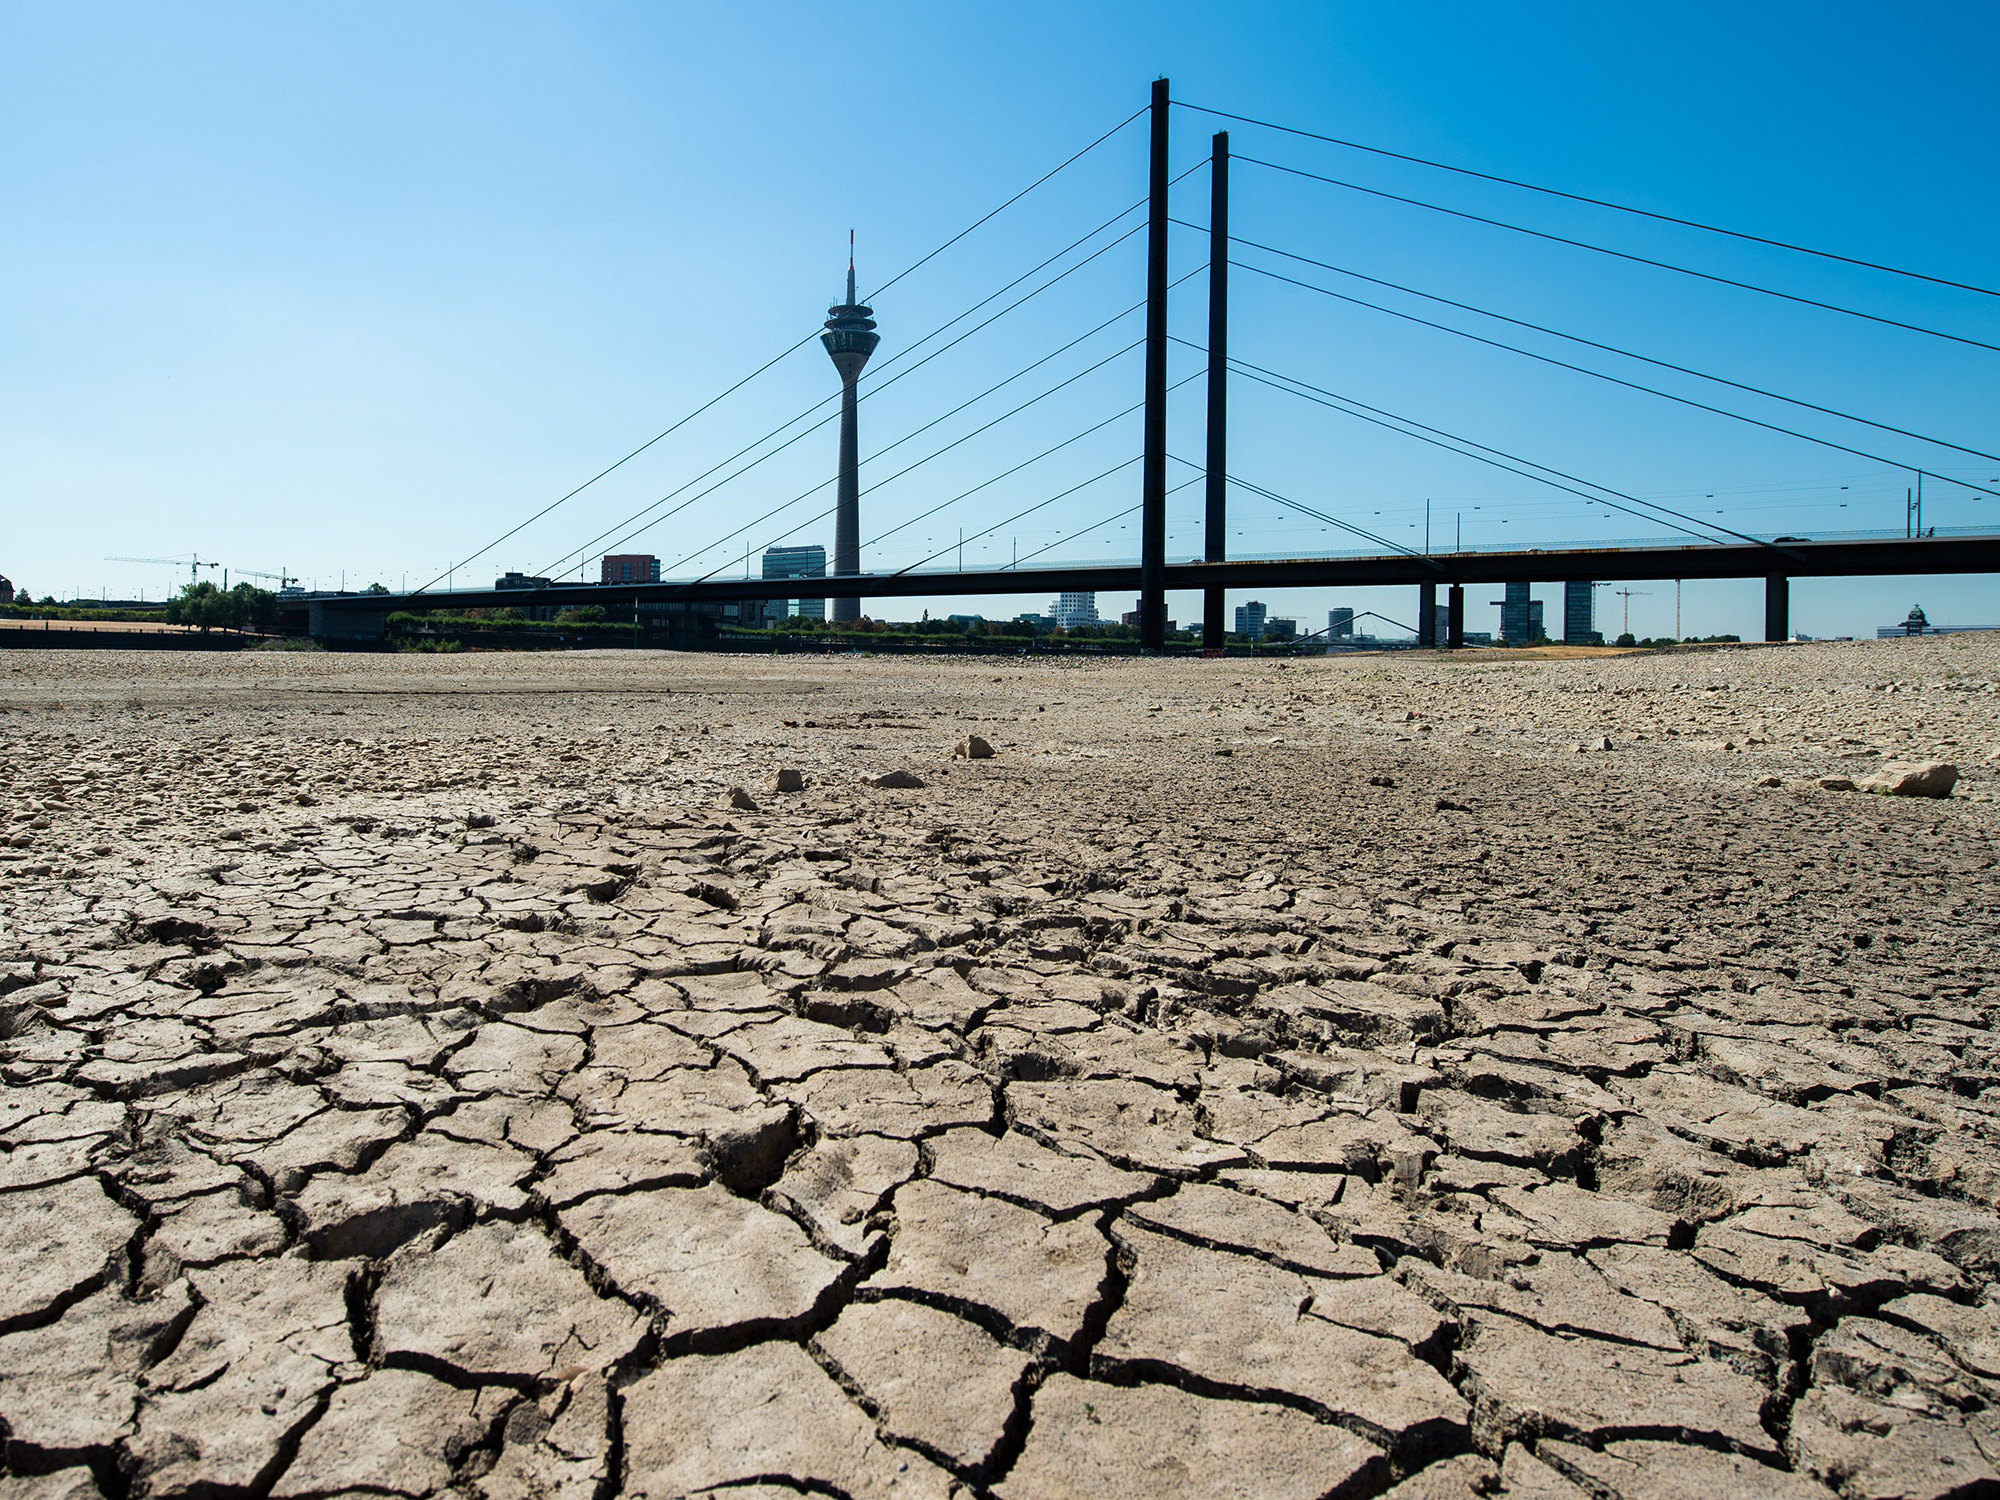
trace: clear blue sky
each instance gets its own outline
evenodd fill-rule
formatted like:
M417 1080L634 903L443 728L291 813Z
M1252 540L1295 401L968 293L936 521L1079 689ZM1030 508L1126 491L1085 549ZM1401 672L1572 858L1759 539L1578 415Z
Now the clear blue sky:
M8 5L0 9L0 570L38 592L158 593L186 574L103 558L188 554L319 582L417 584L554 499L814 328L840 287L849 227L858 231L863 289L882 282L1143 104L1152 77L1170 75L1177 98L1965 281L1998 286L1992 86L2000 13L1980 5L1187 5L1085 5ZM2000 354L1867 324L1239 165L1236 232L1313 258L1999 454ZM1705 415L1238 272L1233 347L1243 358L1578 475L1762 534L1902 526L1905 472ZM1387 536L1415 542L1429 500L1434 544L1661 536L1667 531L1241 381L1232 386L1235 472ZM1237 152L2000 343L2000 302L1645 222L1236 125ZM1137 401L1140 356L1129 352L898 479L899 470L1131 342L1131 316L864 466L865 541ZM883 380L915 341L1141 197L1144 137L1136 125L877 300ZM1017 512L1138 453L1133 415L870 547L865 566L902 566L971 536L966 559L1134 556L1137 527L1068 534L1137 501L1136 466L1014 522ZM811 346L458 575L557 565L617 523L833 391L832 368ZM863 451L870 456L1122 310L1143 294L1135 237L864 405ZM749 526L831 475L834 436L824 428L629 542L698 574L778 539L831 542L824 491ZM1439 319L1969 480L2000 477L2000 466L1444 312ZM1940 623L2000 623L2000 587L1975 578L1797 584L1793 621L1809 633L1866 633L1920 601ZM1354 544L1267 501L1237 496L1232 552L1286 554ZM1688 586L1686 632L1758 629L1754 585ZM1410 619L1408 591L1302 591L1267 601L1316 625L1336 602ZM1202 340L1204 238L1179 230L1175 332ZM1930 483L1926 524L2000 522L2000 501ZM1671 583L1600 612L1645 634L1673 630ZM1175 396L1171 448L1200 459L1201 380ZM1175 170L1198 163L1215 121L1176 110ZM1199 552L1198 485L1174 497L1171 550ZM1177 188L1177 213L1206 221L1205 172ZM969 601L1009 615L1042 600ZM1341 288L1437 317L1410 298Z

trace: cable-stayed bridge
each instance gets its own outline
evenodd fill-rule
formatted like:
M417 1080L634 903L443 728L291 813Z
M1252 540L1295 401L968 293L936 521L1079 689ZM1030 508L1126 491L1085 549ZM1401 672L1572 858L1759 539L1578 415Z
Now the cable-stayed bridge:
M1141 646L1164 646L1167 592L1198 589L1204 597L1203 646L1221 646L1223 590L1338 585L1416 585L1421 639L1461 642L1465 585L1629 579L1765 579L1765 637L1787 635L1791 577L2000 572L2000 527L1923 528L1923 486L2000 501L2000 477L1980 482L1947 471L1973 459L2000 469L2000 454L1375 276L1231 229L1231 171L1247 167L1263 189L1351 193L1733 292L1908 337L2000 355L1999 342L1382 189L1272 158L1266 142L1299 143L1318 153L1363 153L1612 215L1634 217L1969 299L2000 296L1987 288L1578 195L1173 99L1160 79L1148 104L861 298L850 269L846 300L817 328L567 493L536 509L415 592L315 599L312 632L329 640L380 637L390 611L512 606L685 604L822 596L846 619L867 599L1129 591L1138 594ZM1299 319L1328 302L1397 320L1903 477L1915 498L1900 533L1755 534L1424 421L1231 353L1230 280L1236 272L1300 298ZM1364 525L1336 503L1284 493L1250 478L1230 446L1231 390L1279 394L1319 421L1328 413L1529 481L1605 517L1620 513L1671 533L1656 539L1530 547L1406 545ZM1001 216L1142 122L1148 128L1147 193L874 365L873 303L909 277L950 257ZM819 339L833 358L842 387L549 561L527 589L457 588L456 577L642 457L674 451L670 440ZM943 411L880 443L857 435L866 404L1019 312L1143 235L1144 293ZM862 525L861 502L996 432L1017 445L993 471L870 534ZM679 555L658 582L586 583L580 575L592 557L629 548L649 533L676 537ZM834 521L832 575L768 579L733 576L766 548L794 542ZM1293 517L1302 532L1298 555L1231 556L1230 510L1247 502ZM1176 111L1252 129L1257 151L1233 154L1228 130L1211 134L1208 154L1174 173L1169 154ZM1006 562L965 567L964 550L1059 516L1057 539ZM803 491L772 485L783 455L835 451L824 429L839 422L838 463ZM1170 446L1170 397L1203 381L1199 459ZM1205 282L1206 340L1170 333L1169 300L1199 277ZM1168 498L1200 487L1200 547L1168 546ZM946 544L898 568L869 564L917 527ZM1138 530L1138 556L1115 560L1050 555L1109 543L1113 528ZM952 543L943 520L985 520L998 495L1031 501ZM1199 238L1206 259L1173 275L1168 247L1174 230ZM1055 417L1065 434L1053 444L1008 436ZM1205 223L1184 216L1201 183L1174 189L1206 172ZM1089 407L1112 381L1128 381L1106 411ZM1042 476L1079 461L1090 473L1056 482ZM1337 531L1361 549L1333 552L1319 539ZM1196 366L1170 379L1171 352ZM1138 452L1115 446L1135 426Z

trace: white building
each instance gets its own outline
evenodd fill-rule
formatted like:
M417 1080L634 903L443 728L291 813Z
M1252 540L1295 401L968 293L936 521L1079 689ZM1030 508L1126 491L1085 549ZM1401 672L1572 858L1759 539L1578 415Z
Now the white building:
M1049 614L1064 630L1083 625L1093 625L1101 622L1097 611L1094 592L1064 592L1050 605Z

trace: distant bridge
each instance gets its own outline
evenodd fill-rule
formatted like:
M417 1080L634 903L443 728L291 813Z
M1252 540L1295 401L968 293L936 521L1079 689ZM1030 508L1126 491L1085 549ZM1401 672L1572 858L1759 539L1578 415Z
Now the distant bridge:
M2000 533L1912 538L1892 537L1723 544L1662 542L1620 546L1202 561L1168 562L1165 568L1165 590L1254 589L1415 585L1425 590L1526 581L1549 583L1592 580L1763 579L1766 584L1765 639L1780 640L1789 636L1789 578L2000 572ZM1139 592L1145 575L1139 561L1032 567L900 572L800 579L724 578L637 584L556 584L534 589L485 589L338 596L311 600L313 636L329 639L380 639L391 611L722 602L798 597L875 598L1059 594L1066 591ZM1463 637L1463 600L1441 606L1458 621L1454 635Z
M670 614L697 606L810 596L834 600L837 619L861 599L1128 592L1137 597L1141 648L1161 649L1169 590L1201 592L1203 646L1222 645L1224 590L1417 585L1419 639L1463 643L1465 586L1648 579L1764 579L1766 639L1788 636L1790 578L2000 572L2000 528L1940 535L1923 527L1924 481L2000 501L2000 477L1980 483L1926 466L1925 451L2000 466L2000 455L1392 282L1230 231L1232 161L1303 192L1350 191L1893 330L2000 354L1996 343L1326 176L1297 166L1231 153L1227 130L1211 136L1208 160L1169 175L1169 86L1159 79L1146 106L878 288L887 290L1142 117L1150 122L1147 193L1072 243L885 359L869 363L878 337L850 270L847 297L825 324L572 490L506 530L413 594L322 597L310 601L312 634L328 639L380 639L392 610L596 605ZM1293 290L1334 299L1907 475L1905 533L1759 537L1231 355L1228 293L1232 267ZM1332 501L1300 502L1251 481L1230 463L1227 397L1233 383L1263 388L1578 498L1593 512L1621 514L1680 533L1670 540L1438 552L1403 547L1334 513ZM562 577L684 512L731 529L667 566L673 572L721 555L736 559L681 581L457 590L446 581L798 351L822 341L842 375L838 472L746 520L742 492L695 507L834 420L822 400L543 567L538 576ZM875 452L874 462L1064 356L1096 361L974 428L873 482L869 495L1054 396L1084 426L1033 456L1006 455L988 478L860 541L856 406L1144 231L1145 296ZM946 551L899 571L861 572L861 552L921 522L941 529L939 514L1138 415L1140 451L1089 478L1027 480L1040 499L958 543L959 568L930 568ZM1203 106L1179 106L1290 140L1319 142L1630 216L1954 291L2000 298L1996 291L1396 153ZM1227 558L1230 492L1258 497L1380 550L1368 554ZM832 577L737 578L721 574L835 516ZM1035 513L1063 517L1063 538L1006 567L964 569L964 549ZM1102 528L1136 515L1141 558L1065 565L1035 560ZM1077 381L1143 349L1140 399L1101 419ZM1198 377L1206 380L1201 462L1168 451L1168 395ZM1167 557L1167 496L1199 483L1204 503L1200 560ZM1169 334L1168 292L1206 271L1207 337L1198 345ZM1206 226L1173 217L1172 185L1205 167L1209 176ZM1173 280L1167 272L1170 225L1205 236L1207 261ZM1092 520L1079 496L1136 468L1138 496ZM1605 357L1637 363L1701 392L1704 400L1576 361ZM1203 357L1205 368L1169 383L1166 357L1173 342ZM1321 285L1331 275L1351 290L1418 298L1423 314ZM1144 334L1099 357L1091 340L1118 341L1126 319L1144 310ZM821 500L837 484L836 506L801 520L795 508ZM1822 424L1831 418L1841 439L1784 424ZM1561 342L1533 349L1508 342L1526 334ZM1440 320L1466 315L1502 338ZM889 377L882 372L951 335ZM1189 473L1170 488L1170 462ZM1911 444L1909 459L1883 451Z

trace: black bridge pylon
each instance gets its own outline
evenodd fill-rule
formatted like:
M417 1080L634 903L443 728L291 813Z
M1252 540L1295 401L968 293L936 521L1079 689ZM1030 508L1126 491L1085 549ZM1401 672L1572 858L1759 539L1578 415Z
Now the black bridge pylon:
M1150 162L1144 393L1141 542L1140 649L1157 652L1165 647L1165 611L1167 332L1169 193L1170 180L1168 158L1170 101L1168 79L1153 82L1150 111Z

